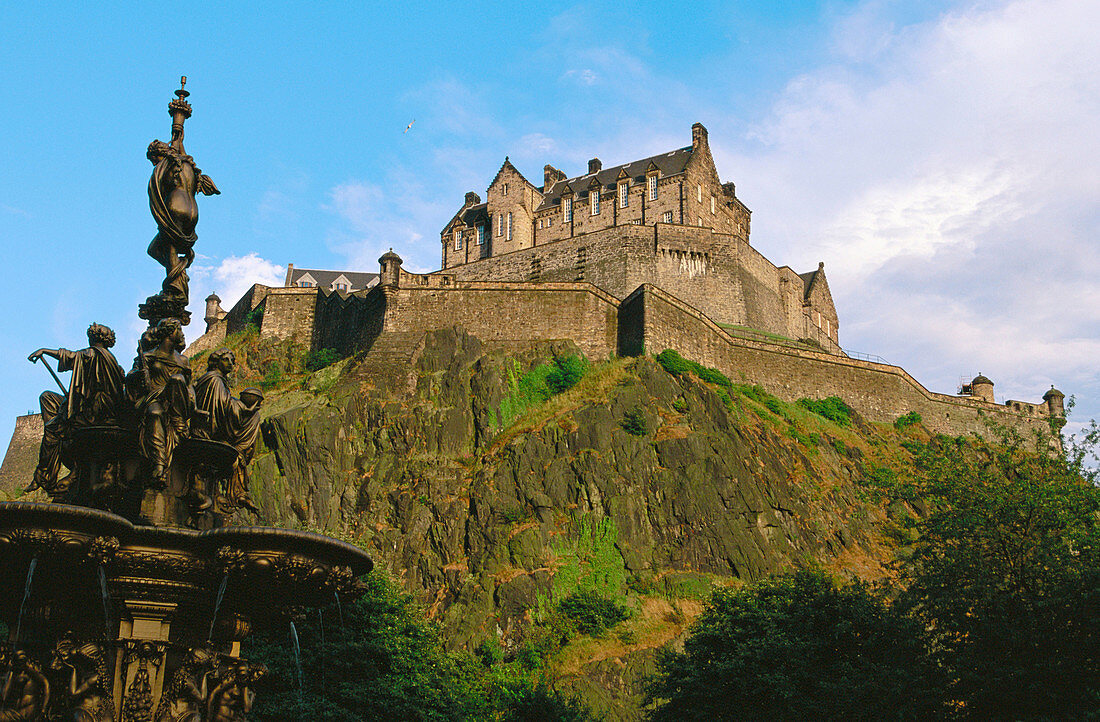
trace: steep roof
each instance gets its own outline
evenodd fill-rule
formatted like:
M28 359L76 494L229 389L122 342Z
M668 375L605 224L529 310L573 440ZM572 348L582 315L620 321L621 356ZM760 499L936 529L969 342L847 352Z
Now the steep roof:
M507 155L501 167L488 186L490 189L497 181L506 168L510 168L519 178L531 188L537 191L540 189L537 187L528 180L523 175L510 161Z
M604 188L614 188L621 173L625 172L627 176L638 182L642 182L652 163L659 171L662 178L683 173L685 168L693 153L693 146L687 146L675 150L619 165L602 169L594 174L590 173L580 176L557 181L548 189L544 189L542 202L536 211L551 207L560 203L561 195L567 184L578 196L586 195L593 178Z
M351 290L362 290L376 284L380 274L374 273L309 269L295 267L291 269L286 284L288 286L296 286L299 279L307 274L312 277L320 288L331 289L332 285L340 276L344 276L351 284Z
M812 271L797 274L802 279L804 286L804 299L809 299L812 290L819 277L824 279L824 263L819 263L818 268Z
M488 224L491 220L487 210L487 201L467 207L461 208L451 219L443 229L443 233L448 233L454 226L457 221L466 226L473 227L479 224Z

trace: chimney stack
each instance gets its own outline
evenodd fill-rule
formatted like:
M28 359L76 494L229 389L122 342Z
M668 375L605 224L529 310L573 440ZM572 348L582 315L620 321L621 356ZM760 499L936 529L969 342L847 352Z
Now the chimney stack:
M546 193L556 182L567 179L565 173L548 164L544 166L544 181L543 192Z
M592 158L588 163L588 173L591 174L598 173L602 168L602 163L599 158Z
M480 197L476 192L470 191L465 194L465 206L467 207L475 205L480 203Z
M708 145L708 134L707 130L702 124L697 122L692 127L692 148L697 150Z

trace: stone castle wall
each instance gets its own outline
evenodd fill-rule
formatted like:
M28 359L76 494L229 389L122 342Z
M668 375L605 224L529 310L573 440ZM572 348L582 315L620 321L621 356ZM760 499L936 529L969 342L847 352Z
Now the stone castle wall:
M0 498L18 496L25 487L31 483L34 470L37 466L39 447L43 432L43 422L39 412L16 417L16 422L12 437L0 468Z
M900 367L733 337L700 312L658 288L645 285L622 302L620 310L620 337L623 354L658 353L665 349L676 349L682 356L720 370L736 383L758 384L784 401L838 396L870 421L891 423L907 412L917 411L930 431L954 435L986 431L983 415L1022 429L1046 422L1045 403L1034 404L1030 413L1004 405L930 392Z
M642 284L657 285L722 323L750 327L792 338L812 338L828 351L839 352L836 314L830 299L820 298L812 310L829 317L828 331L813 325L802 302L803 282L788 268L778 268L740 237L705 228L659 223L650 226L632 225L609 228L476 261L438 272L460 280L543 281L588 281L622 300Z

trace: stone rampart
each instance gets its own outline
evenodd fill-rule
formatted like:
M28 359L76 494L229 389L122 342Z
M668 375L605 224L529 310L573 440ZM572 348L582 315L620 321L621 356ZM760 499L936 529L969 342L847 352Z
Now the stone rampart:
M835 312L830 307L821 309L831 317L832 333L808 333L802 295L802 280L794 273L795 284L781 283L782 271L737 235L715 232L711 228L659 223L650 226L630 225L609 228L460 265L432 275L451 276L458 280L543 281L588 281L621 300L643 283L657 286L682 299L721 323L746 326L797 339L810 335L827 350L837 353L841 350L835 340Z
M33 413L16 417L16 423L10 443L0 468L0 499L6 495L13 498L19 495L26 486L30 484L38 461L39 446L43 432L43 425L41 414Z
M906 412L917 411L930 431L954 435L985 431L983 415L1024 429L1046 422L1045 403L1036 403L1031 414L1003 405L930 392L900 367L733 337L700 312L658 288L644 285L621 303L621 339L624 354L654 353L673 348L685 357L720 370L737 383L758 384L781 399L791 402L801 397L820 398L837 395L870 421L891 423Z

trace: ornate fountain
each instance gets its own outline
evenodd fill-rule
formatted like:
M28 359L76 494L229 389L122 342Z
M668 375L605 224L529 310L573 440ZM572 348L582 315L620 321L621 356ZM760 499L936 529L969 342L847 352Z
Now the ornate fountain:
M184 78L168 108L173 120L171 142L152 141L146 154L155 167L149 183L150 208L159 229L147 252L167 271L161 291L139 306L139 317L148 321L130 371L125 373L110 350L116 338L110 328L92 323L86 349L38 349L28 358L45 364L61 389L40 396L44 428L39 463L27 491L42 489L52 502L0 502L0 617L9 629L8 643L0 649L0 721L70 719L92 722L226 722L246 719L265 668L241 658L241 645L257 620L289 619L302 610L358 595L358 577L372 570L372 560L358 548L318 534L233 524L253 511L247 469L257 439L263 393L249 387L233 396L229 382L236 360L227 348L209 354L207 371L193 381L182 330L189 323L187 270L194 258L197 195L220 192L183 149L184 121L192 115ZM73 375L67 389L45 360L47 356Z

